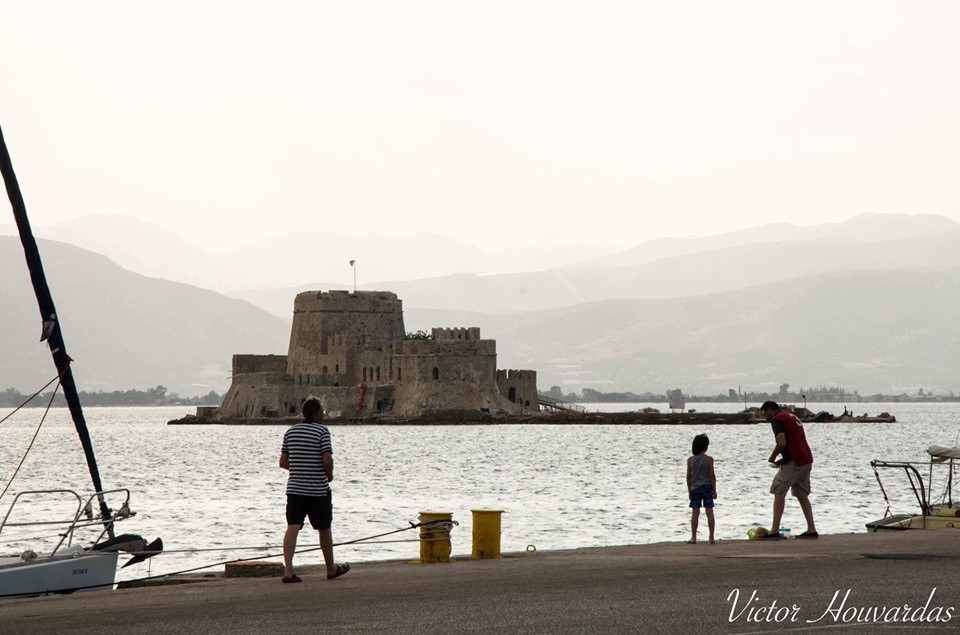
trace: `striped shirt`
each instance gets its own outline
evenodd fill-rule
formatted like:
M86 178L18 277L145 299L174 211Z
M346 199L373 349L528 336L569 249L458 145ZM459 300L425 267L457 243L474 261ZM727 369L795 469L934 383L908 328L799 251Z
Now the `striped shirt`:
M289 473L286 490L287 494L310 496L326 496L330 489L323 463L323 454L332 452L331 437L327 428L319 423L303 421L290 427L284 434L281 452L288 454L289 464Z

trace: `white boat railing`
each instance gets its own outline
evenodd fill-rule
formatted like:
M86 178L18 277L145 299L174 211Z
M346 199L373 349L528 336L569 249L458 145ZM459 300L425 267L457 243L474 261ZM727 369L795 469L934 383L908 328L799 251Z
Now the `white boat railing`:
M100 525L99 533L91 544L96 544L111 530L114 522L130 517L134 514L129 508L130 491L124 488L91 493L86 499L76 492L68 489L30 490L17 493L6 514L0 524L0 536L5 528L20 527L62 526L64 530L58 534L59 540L49 555L53 557L64 545L71 546L77 530ZM15 522L10 520L14 509L23 497L33 497L23 503L35 504L38 496L59 496L62 500L76 500L76 510L72 516L56 520L30 520ZM101 514L93 515L94 499L99 500L111 494L121 494L124 500L115 515L109 519L104 519Z

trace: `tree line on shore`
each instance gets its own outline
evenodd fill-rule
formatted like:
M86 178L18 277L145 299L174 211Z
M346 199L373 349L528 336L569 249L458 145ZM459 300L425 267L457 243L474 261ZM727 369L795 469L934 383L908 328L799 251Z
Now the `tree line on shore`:
M182 397L176 392L168 393L166 387L160 385L154 388L142 390L79 392L80 402L86 406L191 406L208 405L215 406L221 404L222 396L213 391L201 396L189 397ZM0 393L0 407L17 407L23 405L27 407L46 407L51 398L51 392L40 393L31 399L31 395L25 395L15 388L8 388ZM62 393L58 391L54 397L52 405L56 407L66 407L66 402Z
M847 403L870 402L958 402L960 398L951 391L947 395L934 394L921 388L914 394L907 393L862 395L855 391L848 391L841 387L818 387L809 389L791 390L789 384L782 384L777 392L742 391L731 388L726 394L708 395L698 395L686 394L680 388L668 389L661 393L656 393L648 391L639 393L629 392L603 392L589 388L582 388L579 394L574 392L564 393L559 386L552 386L549 391L540 391L542 395L562 401L581 403L605 403L670 402L672 398L678 398L682 401L706 403L742 403L754 405L770 400L785 403Z

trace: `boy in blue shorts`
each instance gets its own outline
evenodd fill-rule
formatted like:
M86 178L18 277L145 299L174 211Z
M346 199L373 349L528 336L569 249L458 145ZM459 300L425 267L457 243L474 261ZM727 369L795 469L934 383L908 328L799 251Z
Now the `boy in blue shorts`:
M700 511L701 506L705 508L708 522L709 534L709 540L711 544L715 543L715 520L713 511L714 501L717 497L716 482L713 458L706 454L709 444L709 440L706 434L699 434L692 440L692 456L688 458L687 465L686 482L688 487L690 501L689 505L692 510L691 519L692 538L687 543L696 545Z

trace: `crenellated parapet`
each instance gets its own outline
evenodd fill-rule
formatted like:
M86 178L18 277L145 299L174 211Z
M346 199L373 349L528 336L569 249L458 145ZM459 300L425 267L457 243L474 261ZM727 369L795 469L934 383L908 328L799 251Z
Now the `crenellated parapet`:
M445 341L449 340L464 341L475 341L480 340L480 327L459 327L457 328L433 328L431 336L434 341Z

